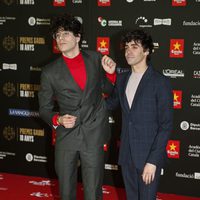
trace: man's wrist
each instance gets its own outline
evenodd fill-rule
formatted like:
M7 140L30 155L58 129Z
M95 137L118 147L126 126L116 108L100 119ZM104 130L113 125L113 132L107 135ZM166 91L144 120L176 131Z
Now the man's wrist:
M60 125L61 125L61 116L58 116L57 119L57 124Z

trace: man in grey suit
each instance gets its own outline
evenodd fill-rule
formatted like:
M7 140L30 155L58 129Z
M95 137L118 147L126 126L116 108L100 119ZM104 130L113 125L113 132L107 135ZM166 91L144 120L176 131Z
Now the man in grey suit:
M113 94L107 99L108 109L115 109L120 104L122 112L122 127L120 148L119 161L121 167L127 195L127 200L156 200L156 194L158 186L160 174L166 157L166 145L172 130L173 114L173 98L172 89L169 81L165 76L154 70L152 66L148 63L151 54L153 50L153 44L151 36L146 33L142 30L136 30L129 32L123 37L123 41L125 49L125 57L127 62L131 68L130 70L120 74L117 77L116 87Z
M108 142L110 135L110 129L108 119L108 115L103 97L103 93L108 94L112 91L115 74L115 64L113 60L106 56L102 57L101 54L93 51L81 51L79 47L82 31L81 24L75 17L65 14L54 18L52 25L52 33L58 47L62 54L59 58L43 68L41 76L41 87L39 93L40 117L51 126L56 128L55 161L55 167L59 182L60 194L62 200L76 200L77 168L79 159L81 164L83 187L85 200L102 200L102 187L104 167L104 156L103 145ZM54 100L56 100L58 105L58 112L54 112Z

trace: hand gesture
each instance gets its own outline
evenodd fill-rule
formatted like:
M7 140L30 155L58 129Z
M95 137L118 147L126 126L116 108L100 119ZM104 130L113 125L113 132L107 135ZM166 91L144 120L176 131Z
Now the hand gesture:
M59 124L65 127L66 128L73 128L75 124L77 117L67 114L66 115L60 116L59 117L59 121L58 119Z
M113 74L115 72L116 64L111 58L105 55L102 57L102 58L101 62L104 69L108 74Z

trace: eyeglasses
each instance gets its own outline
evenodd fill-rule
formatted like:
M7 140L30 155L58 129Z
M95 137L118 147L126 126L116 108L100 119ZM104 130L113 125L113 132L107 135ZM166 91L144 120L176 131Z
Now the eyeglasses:
M67 31L62 31L64 32L59 32L53 35L53 39L58 40L62 38L64 39L68 37L68 36L72 34L71 32Z

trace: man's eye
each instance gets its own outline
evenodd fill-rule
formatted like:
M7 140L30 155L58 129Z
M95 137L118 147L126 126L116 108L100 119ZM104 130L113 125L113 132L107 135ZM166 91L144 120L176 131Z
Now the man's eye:
M66 36L70 34L68 32L64 32L63 35Z

